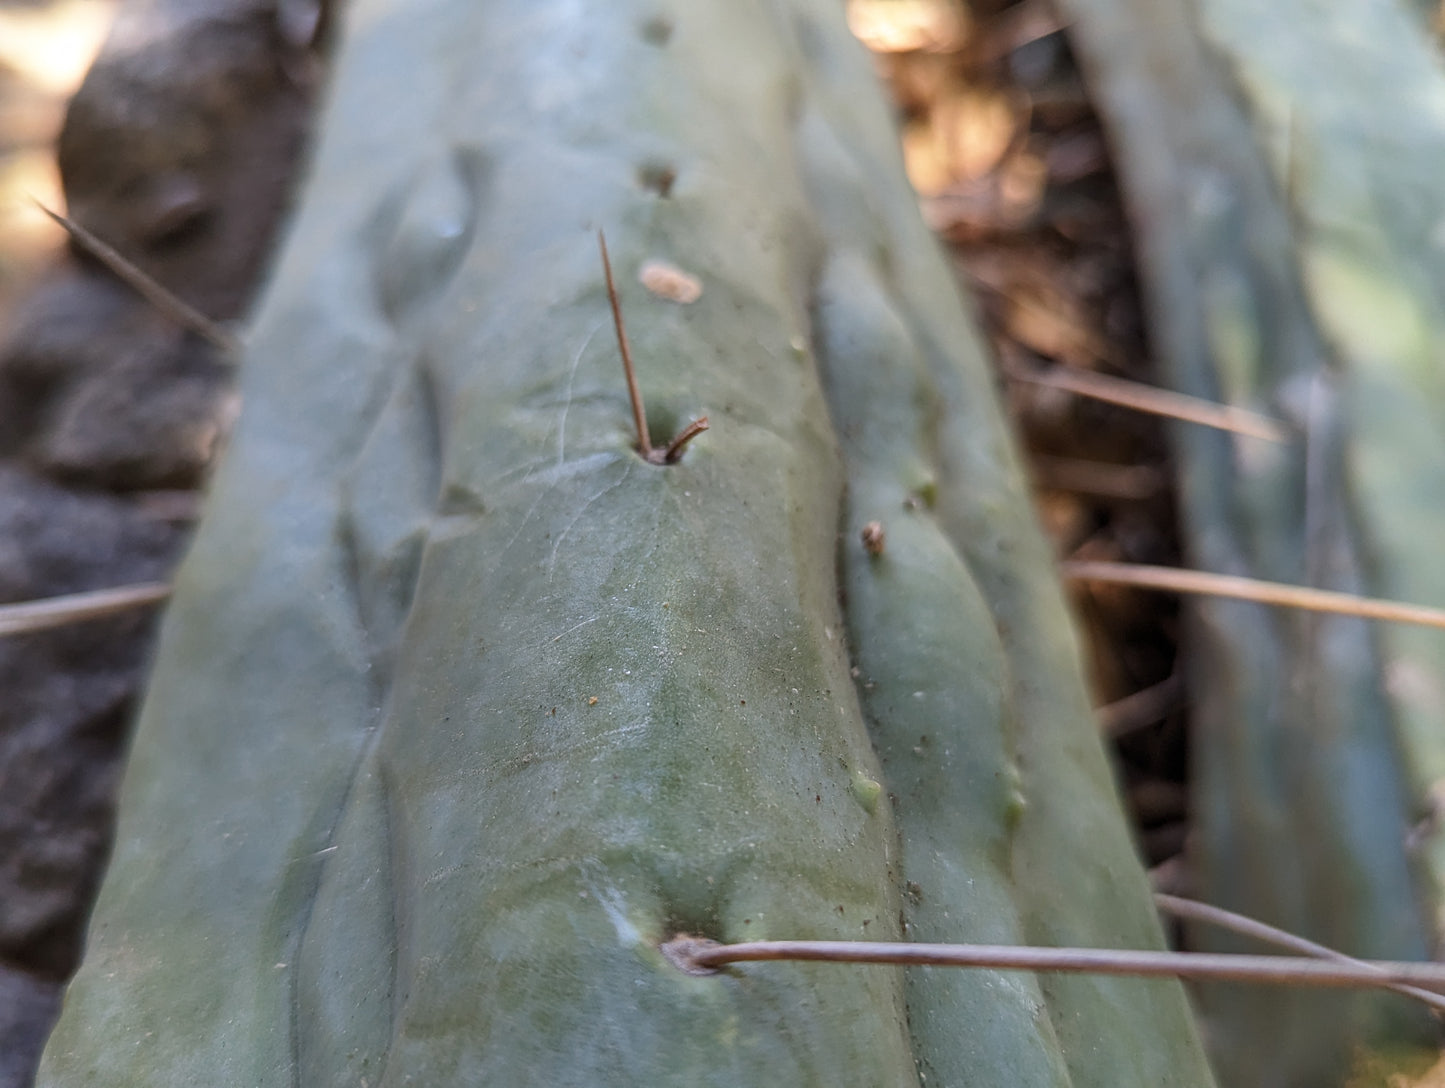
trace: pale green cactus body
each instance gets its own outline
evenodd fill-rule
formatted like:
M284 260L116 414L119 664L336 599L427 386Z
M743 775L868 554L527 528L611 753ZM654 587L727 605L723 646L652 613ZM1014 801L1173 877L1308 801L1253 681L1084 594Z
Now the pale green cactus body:
M1083 980L1060 1005L1028 975L765 963L695 978L665 960L656 946L678 930L724 939L901 937L1035 939L1041 930L1152 944L1159 936L1089 722L1057 595L966 320L904 184L885 111L835 3L616 5L364 1L353 10L309 191L249 343L243 418L180 581L124 790L119 846L41 1083L185 1084L892 1085L1098 1082L1081 1071L1112 1069L1114 1085L1209 1082L1177 986ZM705 412L713 425L674 467L638 458L591 231L606 226L655 437ZM1085 754L1058 788L1099 842L1094 882L1050 891L1036 845L1050 834L1052 757L1026 759L1025 714L1053 715L1030 729ZM928 359L893 359L876 286L861 271L883 222L912 224L891 241L909 305L948 313ZM1003 523L1041 608L974 581L958 504ZM649 256L697 276L703 295L686 308L648 296L632 278ZM854 520L878 502L898 510L890 554L859 566ZM952 453L922 437L941 411L997 466L964 478ZM842 145L877 167L866 191L818 176ZM1035 641L1056 677L1034 680L1015 661L1018 641ZM845 358L854 306L883 353ZM1123 1035L1084 1011L1081 994L1138 1019ZM938 514L901 510L937 474ZM849 532L846 616L837 575L839 526ZM921 755L899 746L926 721L935 738ZM959 399L939 373L984 390Z

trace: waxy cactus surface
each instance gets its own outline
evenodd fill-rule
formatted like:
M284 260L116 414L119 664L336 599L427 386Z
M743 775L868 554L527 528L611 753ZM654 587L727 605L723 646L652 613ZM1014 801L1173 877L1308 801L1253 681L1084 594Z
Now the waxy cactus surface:
M690 977L656 947L679 931L715 938L967 939L1144 947L1160 941L1080 684L1073 641L973 331L903 178L886 108L836 2L577 3L362 0L353 6L307 193L252 333L244 366L245 410L178 586L125 783L118 846L41 1084L452 1085L1208 1085L1181 991L1173 983L932 969L770 963ZM670 467L638 457L593 232L605 226L654 436L706 413L712 426ZM649 258L696 277L703 293L687 306L647 294L635 277Z

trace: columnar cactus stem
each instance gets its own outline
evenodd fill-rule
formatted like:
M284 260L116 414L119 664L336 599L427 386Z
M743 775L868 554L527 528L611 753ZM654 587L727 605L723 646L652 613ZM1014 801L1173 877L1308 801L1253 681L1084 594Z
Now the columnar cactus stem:
M945 980L892 965L775 965L696 978L659 950L678 931L718 940L956 938L1145 947L1162 940L1092 726L1061 602L973 333L902 173L891 118L836 0L578 5L560 0L357 0L312 177L241 368L246 408L176 592L124 789L119 844L41 1084L495 1085L732 1087L770 1085L1209 1085L1177 983L963 974ZM619 443L615 370L587 348L600 327L587 223L618 223L630 246L696 271L701 296L633 313L655 429L710 409L715 440L660 472ZM641 456L667 463L698 424L658 451L630 379ZM859 534L870 519L887 527L873 555ZM620 348L632 358L611 284Z

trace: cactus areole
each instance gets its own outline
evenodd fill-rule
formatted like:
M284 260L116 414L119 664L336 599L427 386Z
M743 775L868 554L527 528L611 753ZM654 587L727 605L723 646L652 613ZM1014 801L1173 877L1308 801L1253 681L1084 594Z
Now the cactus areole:
M40 1071L42 1085L887 1085L1203 1085L1209 1082L1178 986L1169 982L830 964L755 964L690 976L658 950L669 937L965 940L1148 947L1160 938L1089 719L1069 630L970 324L902 175L886 106L834 0L577 3L572 0L359 0L352 8L309 185L251 335L241 375L246 406L176 591L124 783L118 841L78 975ZM651 434L671 437L705 414L712 428L661 467L640 457L595 240L605 226ZM638 282L648 260L676 270L687 304Z

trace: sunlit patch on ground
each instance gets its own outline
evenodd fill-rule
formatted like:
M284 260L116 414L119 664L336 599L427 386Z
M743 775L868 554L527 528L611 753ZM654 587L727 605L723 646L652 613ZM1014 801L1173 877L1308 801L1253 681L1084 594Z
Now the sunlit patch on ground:
M852 33L875 53L926 51L953 52L962 46L967 30L967 14L961 6L939 0L850 0L847 6L847 20Z
M116 0L44 0L28 4L0 4L0 331L15 295L32 280L63 240L62 231L36 210L34 199L56 209L64 206L54 162L53 144L63 119L65 103L81 82L113 19Z

